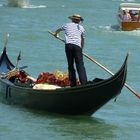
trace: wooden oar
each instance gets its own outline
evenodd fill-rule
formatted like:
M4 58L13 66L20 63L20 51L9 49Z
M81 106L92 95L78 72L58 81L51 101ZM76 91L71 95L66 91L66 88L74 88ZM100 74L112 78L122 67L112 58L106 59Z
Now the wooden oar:
M55 34L51 31L49 29L48 32L49 33L61 41L65 43L65 40L61 38L58 36L57 37L53 35Z
M114 75L111 71L101 64L96 60L92 57L91 57L87 54L83 52L83 55L90 60L96 64L107 72L111 75ZM132 93L137 97L140 99L140 95L132 88L127 84L125 82L124 86L132 92L130 93ZM65 43L65 41L61 38L58 36L56 38ZM49 33L54 36L54 33L49 30L48 31Z

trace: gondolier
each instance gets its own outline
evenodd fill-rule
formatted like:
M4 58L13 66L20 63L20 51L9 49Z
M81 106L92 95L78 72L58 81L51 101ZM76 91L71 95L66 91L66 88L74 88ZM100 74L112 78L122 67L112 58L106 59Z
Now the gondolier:
M74 62L75 62L77 71L79 76L79 78L81 85L83 85L87 83L87 78L86 71L84 66L82 50L84 46L84 34L85 30L83 26L79 24L84 19L78 14L74 14L74 15L67 17L70 18L72 22L68 23L67 23L60 28L59 28L55 31L54 36L57 37L59 32L64 31L65 33L65 50L68 64L69 78L71 87L76 86L76 74L74 66Z

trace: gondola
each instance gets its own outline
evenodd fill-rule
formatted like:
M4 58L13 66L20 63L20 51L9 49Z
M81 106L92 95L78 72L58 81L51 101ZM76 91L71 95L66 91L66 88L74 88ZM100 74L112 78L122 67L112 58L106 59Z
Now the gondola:
M6 103L14 105L20 105L27 108L31 108L36 109L43 110L54 113L69 115L91 115L112 99L119 95L120 94L126 80L127 72L127 63L128 55L127 55L123 64L119 70L114 75L107 79L98 80L95 82L90 82L87 84L82 86L70 87L65 87L53 90L48 90L34 89L30 87L23 87L12 82L5 78L3 75L8 72L15 68L15 67L10 60L7 54L6 47L4 47L0 59L0 98L3 103Z

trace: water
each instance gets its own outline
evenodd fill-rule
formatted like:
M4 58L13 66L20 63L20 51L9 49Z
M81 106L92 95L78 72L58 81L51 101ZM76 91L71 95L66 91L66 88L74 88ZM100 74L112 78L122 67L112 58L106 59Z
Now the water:
M40 72L45 71L53 71L57 69L63 71L67 71L67 67L64 50L64 45L61 41L57 40L46 32L50 29L53 31L62 24L69 21L67 17L75 13L79 13L83 16L85 20L83 24L86 30L86 40L84 52L93 57L113 72L116 72L120 67L127 53L129 53L127 84L134 88L138 93L140 90L140 80L139 73L140 69L139 60L140 44L139 46L140 31L123 32L118 29L116 17L116 12L121 1L117 0L105 0L107 1L99 0L80 0L76 1L72 0L67 1L63 0L38 0L40 1L30 0L28 7L21 8L7 7L7 0L0 0L0 50L2 51L4 45L6 32L10 34L9 40L7 46L9 56L13 63L16 63L16 58L20 50L22 59L19 63L20 66L24 65L28 65L27 71L32 74L32 76L37 77ZM139 140L140 120L140 100L132 94L129 90L124 87L121 94L118 98L116 103L112 100L102 108L90 117L80 116L75 117L71 116L63 116L40 111L27 109L16 106L12 106L0 103L0 140L13 140L17 139L24 140L45 140L43 139L52 140L91 140L95 139L110 140ZM88 75L88 79L92 79L96 77L104 78L108 78L110 75L93 63L85 58L85 64ZM127 2L140 2L140 0L133 1L128 0ZM62 33L60 37L64 37Z

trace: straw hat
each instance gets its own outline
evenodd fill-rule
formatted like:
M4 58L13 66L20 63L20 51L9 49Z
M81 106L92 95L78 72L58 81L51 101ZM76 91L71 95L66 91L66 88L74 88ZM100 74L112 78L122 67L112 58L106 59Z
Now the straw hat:
M74 14L74 15L68 17L68 18L77 20L81 21L85 20L78 14Z

